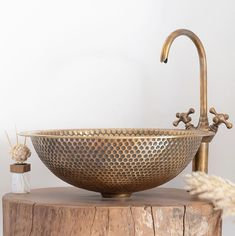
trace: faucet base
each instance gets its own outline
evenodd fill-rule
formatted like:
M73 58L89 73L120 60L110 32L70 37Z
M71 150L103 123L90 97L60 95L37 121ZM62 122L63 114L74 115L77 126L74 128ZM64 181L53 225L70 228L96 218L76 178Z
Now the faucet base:
M203 172L208 173L208 161L209 147L209 143L202 142L200 146L193 161L192 168L193 171L199 171Z

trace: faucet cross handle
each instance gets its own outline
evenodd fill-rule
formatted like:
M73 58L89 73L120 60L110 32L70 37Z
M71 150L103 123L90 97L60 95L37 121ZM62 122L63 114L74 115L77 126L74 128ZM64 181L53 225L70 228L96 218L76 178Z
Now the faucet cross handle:
M221 125L223 122L229 130L230 129L233 127L232 123L228 122L229 116L228 114L218 113L216 112L215 108L210 108L210 113L215 115L215 117L213 119L213 123L214 124L210 125L209 129L212 131L217 132L219 125Z
M194 113L196 111L192 108L190 108L188 112L184 113L177 113L176 116L178 119L175 121L173 123L174 126L178 126L179 123L182 122L185 124L186 129L194 128L193 124L190 123L192 119L189 115Z

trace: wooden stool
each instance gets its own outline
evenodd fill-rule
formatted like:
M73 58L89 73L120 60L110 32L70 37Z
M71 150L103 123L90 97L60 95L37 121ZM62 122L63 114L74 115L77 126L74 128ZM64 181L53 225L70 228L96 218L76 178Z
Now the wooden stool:
M68 236L72 235L85 236L141 236L205 236L221 236L221 211L215 211L209 202L203 201L191 196L184 190L159 188L133 194L130 199L104 199L97 193L87 191L71 187L62 187L60 188L54 188L36 189L28 194L16 194L8 193L3 198L3 218L4 236L23 236L27 235L40 236Z

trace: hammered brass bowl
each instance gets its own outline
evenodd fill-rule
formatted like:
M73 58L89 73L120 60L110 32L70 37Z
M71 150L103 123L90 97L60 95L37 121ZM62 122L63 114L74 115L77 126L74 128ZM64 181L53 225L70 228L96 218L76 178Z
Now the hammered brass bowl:
M179 174L189 163L194 157L198 149L203 137L208 133L197 130L181 130L177 129L173 130L155 129L79 129L75 130L48 130L22 133L21 135L31 137L33 145L38 155L47 168L62 180L77 187L93 191L99 192L105 197L125 197L134 192L149 189L165 183Z

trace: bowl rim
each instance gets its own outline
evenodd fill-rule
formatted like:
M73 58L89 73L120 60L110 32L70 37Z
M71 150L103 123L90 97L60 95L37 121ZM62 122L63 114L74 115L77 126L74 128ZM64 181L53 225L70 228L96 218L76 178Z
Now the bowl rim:
M27 137L34 138L32 137L54 138L82 139L135 139L156 138L160 137L161 138L175 138L196 137L201 137L201 138L214 136L214 132L195 129L188 130L186 129L171 129L151 128L83 128L79 129L48 129L42 130L26 131L18 133L19 136ZM105 131L113 131L111 130L120 131L124 131L128 132L137 130L139 131L144 130L142 131L147 131L147 130L151 131L175 132L179 134L157 135L139 135L133 136L129 135L125 136L117 136L119 135L111 136L105 136L105 134L100 136L93 136L88 134L86 135L75 135L53 134L48 134L44 133L44 134L41 132L55 132L62 131L60 132L79 131L83 132L90 131L98 131L96 130ZM182 132L184 133L186 134L182 134Z

